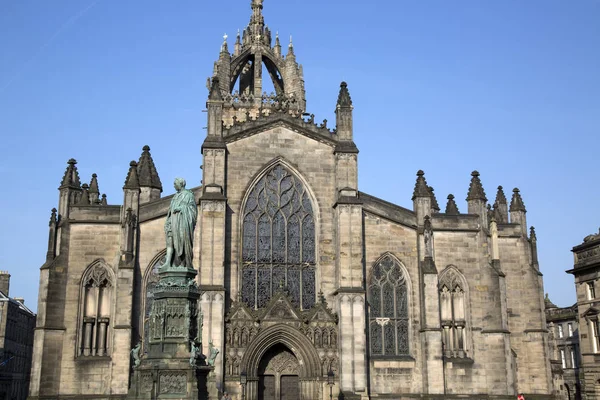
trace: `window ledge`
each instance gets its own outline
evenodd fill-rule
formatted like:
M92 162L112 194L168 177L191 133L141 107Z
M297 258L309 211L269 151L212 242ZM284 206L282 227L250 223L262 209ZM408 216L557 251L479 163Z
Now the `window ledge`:
M413 361L414 363L415 359L412 356L406 355L371 355L370 358L371 360L382 361Z
M95 362L110 361L112 358L109 356L85 356L81 355L83 356L77 356L76 359L79 362Z

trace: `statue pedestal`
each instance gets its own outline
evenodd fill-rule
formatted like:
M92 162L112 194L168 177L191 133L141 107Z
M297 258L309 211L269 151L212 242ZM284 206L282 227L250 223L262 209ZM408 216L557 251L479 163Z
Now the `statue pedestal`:
M127 399L132 400L158 400L162 399L177 400L219 400L213 371L214 367L205 366L191 367L188 359L170 360L159 360L145 359L134 371L130 389Z

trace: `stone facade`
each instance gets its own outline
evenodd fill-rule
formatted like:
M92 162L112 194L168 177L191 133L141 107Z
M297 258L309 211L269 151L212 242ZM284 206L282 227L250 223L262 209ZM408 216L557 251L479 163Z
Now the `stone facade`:
M443 213L422 171L418 171L411 210L358 191L358 150L353 140L353 106L347 84L342 82L337 102L335 129L307 114L302 68L296 61L292 42L284 57L278 36L274 42L262 16L262 0L251 0L252 19L229 53L226 39L208 84L207 134L202 146L202 187L192 189L198 204L198 220L194 236L194 259L199 296L197 309L202 317L202 365L212 368L206 383L191 374L161 378L155 370L141 370L129 359L130 350L141 340L140 359L156 357L149 338L157 296L158 269L165 254L164 224L171 197L161 198L162 186L147 146L138 162L131 162L121 205L108 205L99 198L97 176L82 186L74 160L70 160L59 190L59 204L51 218L47 261L41 269L38 327L30 399L111 399L144 396L184 399L192 386L212 399L226 391L235 399L327 399L330 393L345 399L472 398L513 399L518 392L540 399L554 396L541 274L537 260L535 232L526 224L526 210L517 188L509 205L501 186L491 208L476 170L472 173L466 213L459 212L451 194ZM262 64L266 65L276 93L262 93Z
M581 389L581 395L583 399L595 399L600 397L600 324L599 320L600 306L600 292L598 294L600 274L600 233L586 236L583 242L572 249L575 256L574 268L566 272L574 275L577 299L576 307L578 322L578 339L580 350L581 363L579 367L579 378Z
M581 400L580 370L581 360L581 356L579 344L579 330L578 309L577 304L570 307L559 308L551 302L546 293L545 306L546 304L546 317L550 341L552 348L551 365L552 363L553 378L556 384L557 390L565 399L572 400Z
M29 388L33 346L34 330L36 322L36 315L26 306L23 298L9 298L10 274L5 271L0 271L0 400L23 400L27 398Z

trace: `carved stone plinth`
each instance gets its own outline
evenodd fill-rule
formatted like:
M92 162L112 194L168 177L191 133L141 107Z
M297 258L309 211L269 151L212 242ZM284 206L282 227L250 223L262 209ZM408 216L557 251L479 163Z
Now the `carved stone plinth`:
M196 270L178 267L169 267L159 269L160 280L154 289L154 296L147 335L147 348L138 365L134 369L128 398L138 400L168 399L173 400L196 400L200 399L217 400L216 386L209 383L209 375L213 368L204 363L205 358L200 355L202 348L197 340L201 336L198 325L198 309L197 304L200 293L195 281Z

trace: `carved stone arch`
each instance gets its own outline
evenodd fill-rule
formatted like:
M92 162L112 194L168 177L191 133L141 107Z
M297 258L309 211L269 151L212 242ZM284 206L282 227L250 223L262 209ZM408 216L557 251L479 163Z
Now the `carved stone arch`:
M89 264L83 272L80 282L80 286L82 287L86 285L89 279L93 279L97 281L102 278L100 275L104 270L108 281L109 285L113 286L115 281L115 275L113 270L111 266L106 263L104 259L97 259Z
M258 379L257 372L261 361L266 352L276 344L282 344L291 350L298 360L300 365L299 378L307 380L320 378L321 374L321 360L313 344L303 335L297 330L289 325L281 324L277 324L265 329L257 335L255 339L246 350L240 364L241 371L247 371L248 379Z
M438 280L440 289L444 285L450 290L455 290L457 283L466 294L468 291L468 283L464 275L456 265L449 264L439 273Z
M370 283L370 281L374 266L380 263L388 257L395 261L399 266L407 285L408 294L408 298L412 300L412 283L410 275L407 268L401 260L393 252L388 251L383 253L372 263L371 267L367 273L367 282Z
M279 95L285 93L285 88L286 84L284 75L282 73L285 69L285 64L283 60L278 59L268 52L264 52L260 55L262 56L262 61L265 65L270 76L277 94ZM251 60L254 65L255 61L254 55L250 49L247 49L234 59L231 65L231 73L229 85L229 92L232 93L245 65ZM281 79L275 79L273 78L278 75Z

